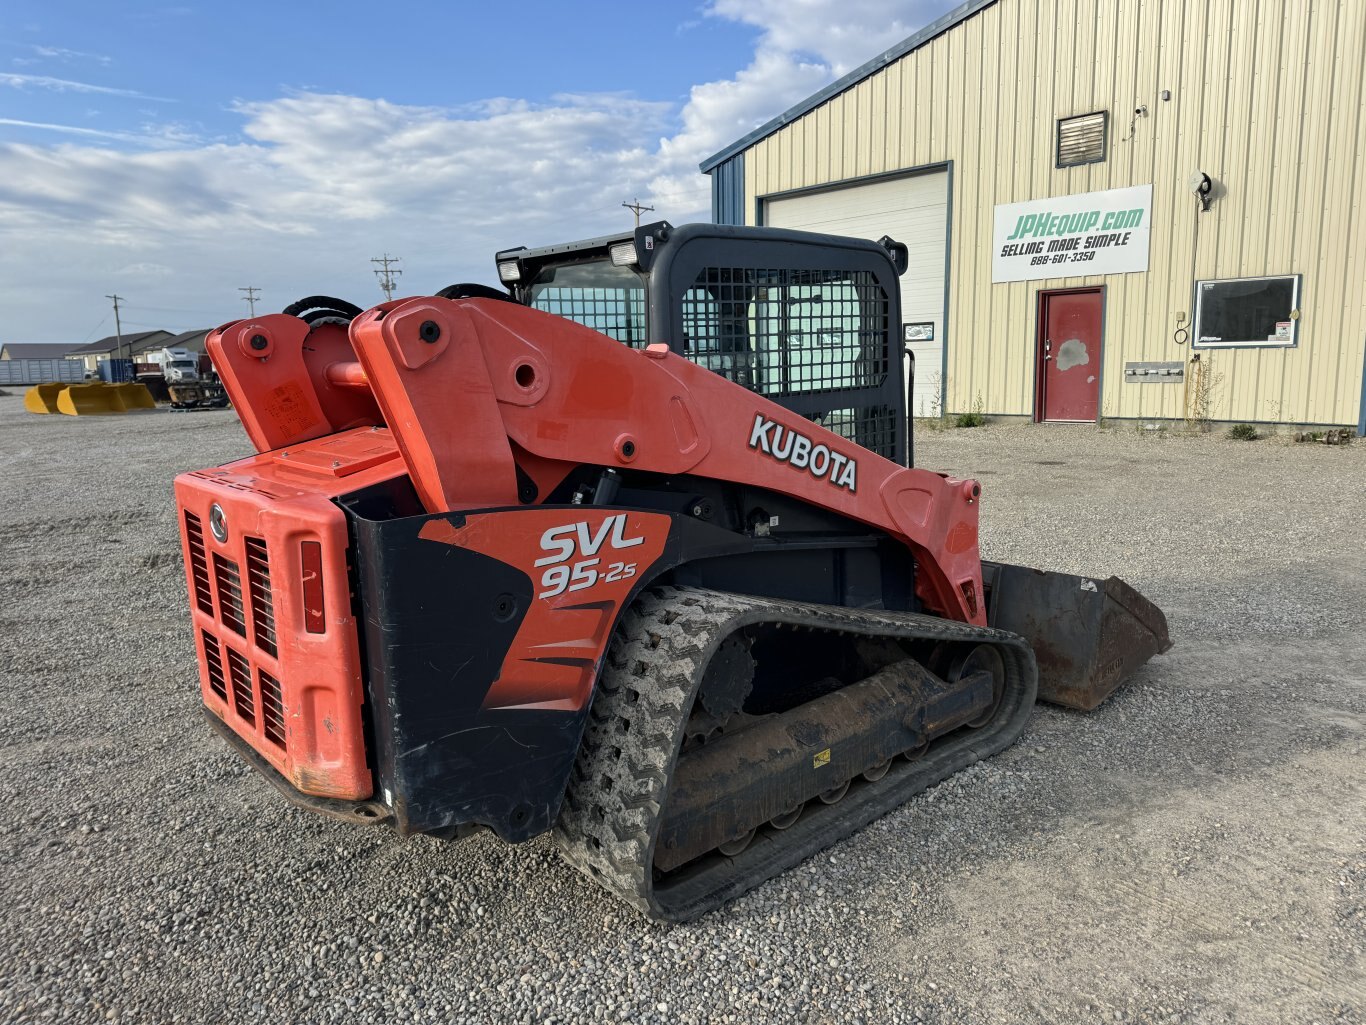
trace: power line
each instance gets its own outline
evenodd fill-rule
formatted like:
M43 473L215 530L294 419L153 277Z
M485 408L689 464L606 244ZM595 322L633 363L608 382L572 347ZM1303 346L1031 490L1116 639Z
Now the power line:
M632 210L635 216L635 226L640 227L641 216L642 212L653 212L655 208L652 206L641 205L637 196L632 203L623 202L621 205L626 208Z
M166 321L155 323L151 322L129 321L131 327L143 328L152 331L165 331L171 334L179 334L184 331L197 330L206 330L202 326L179 328L175 325L194 322L173 321L168 328Z
M261 290L254 286L248 286L244 287L239 287L238 290L247 293L242 299L250 304L250 314L253 318L255 314L255 303L257 299L257 293Z
M162 313L166 312L181 313L209 317L221 317L223 312L221 308L208 311L196 309L173 307L162 307L146 305L139 303L135 304L125 303L124 308L129 310L148 311Z
M80 344L84 345L90 342L93 337L94 333L100 329L105 324L109 318L109 314L106 313Z
M702 198L709 199L710 195L710 184L704 181L700 186L693 190L668 193L651 192L651 200L669 200Z
M386 252L382 258L371 258L371 263L382 265L382 269L376 268L374 272L386 297L386 301L392 300L393 292L396 287L395 276L403 274L401 270L391 269L391 265L400 262L400 258L390 257Z

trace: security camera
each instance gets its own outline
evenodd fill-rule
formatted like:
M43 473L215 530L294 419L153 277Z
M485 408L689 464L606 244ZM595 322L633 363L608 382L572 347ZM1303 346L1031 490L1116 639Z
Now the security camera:
M1202 212L1208 211L1209 207L1213 184L1212 178L1204 172L1197 170L1188 178L1188 186L1201 204Z

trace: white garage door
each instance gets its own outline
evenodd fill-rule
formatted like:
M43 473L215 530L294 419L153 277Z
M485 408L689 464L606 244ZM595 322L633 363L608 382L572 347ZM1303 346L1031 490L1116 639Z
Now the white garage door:
M947 173L941 171L765 201L764 222L767 226L797 229L876 240L886 235L909 246L909 268L900 280L902 323L933 325L933 341L911 341L916 367L913 412L917 417L937 413L942 392L942 358L948 203Z

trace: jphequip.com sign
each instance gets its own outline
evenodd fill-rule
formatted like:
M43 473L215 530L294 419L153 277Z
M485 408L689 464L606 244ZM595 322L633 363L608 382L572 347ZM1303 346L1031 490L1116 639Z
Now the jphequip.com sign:
M996 206L994 220L992 282L1007 282L1045 278L1147 271L1148 267L1152 185L1140 186Z

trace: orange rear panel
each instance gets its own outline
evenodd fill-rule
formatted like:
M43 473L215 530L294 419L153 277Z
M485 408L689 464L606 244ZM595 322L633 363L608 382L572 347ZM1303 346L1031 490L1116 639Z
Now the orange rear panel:
M175 484L204 703L300 791L322 797L362 801L373 793L362 720L363 675L347 560L348 540L346 517L333 498L404 475L404 467L388 430L363 428L299 444L283 451L258 455L223 467L183 474Z

